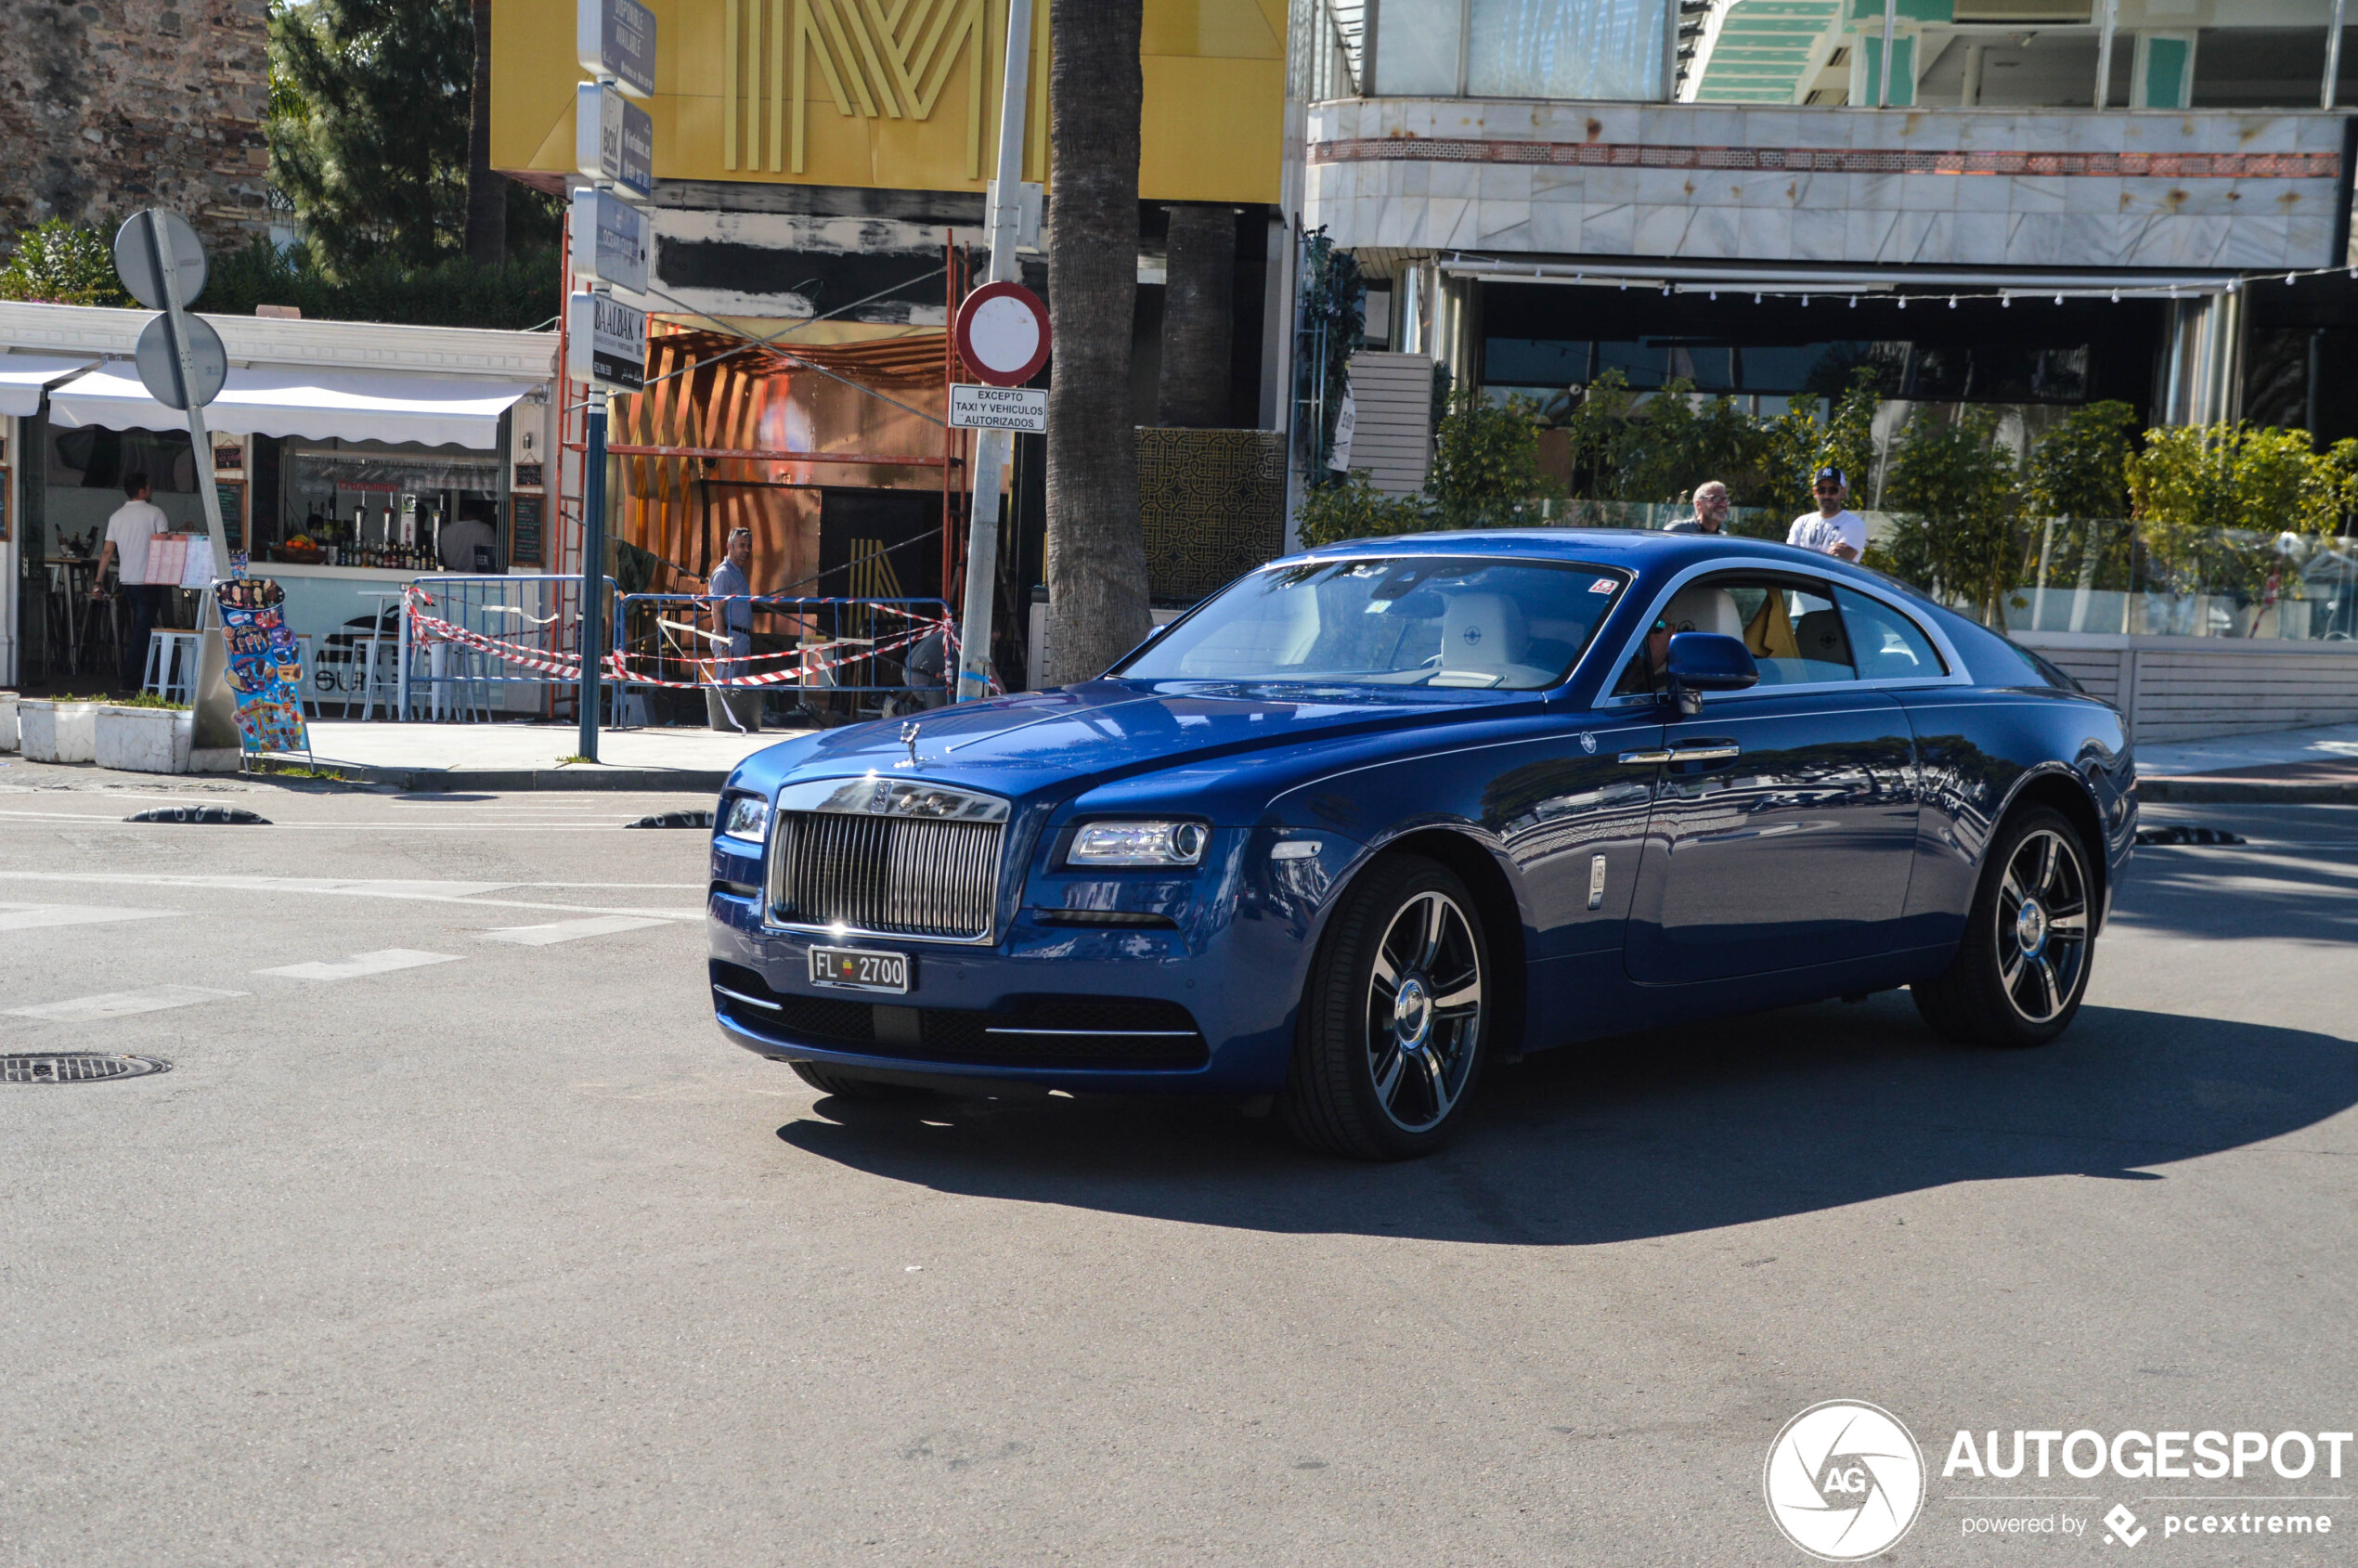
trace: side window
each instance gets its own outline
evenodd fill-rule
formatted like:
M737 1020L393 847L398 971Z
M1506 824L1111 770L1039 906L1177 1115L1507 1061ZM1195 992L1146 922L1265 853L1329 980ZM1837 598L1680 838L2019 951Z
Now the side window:
M1661 610L1639 651L1624 669L1614 690L1617 695L1653 691L1669 638L1680 632L1707 632L1740 638L1756 659L1762 687L1857 680L1848 633L1825 584L1799 579L1741 573L1716 575L1683 586Z
M1837 586L1835 590L1859 676L1869 680L1900 680L1936 678L1947 673L1945 665L1920 628L1907 615L1853 590Z
M1742 636L1758 664L1761 686L1809 684L1857 680L1849 639L1836 607L1823 584L1803 586L1789 578L1760 582L1753 592L1738 591L1739 603L1747 607Z

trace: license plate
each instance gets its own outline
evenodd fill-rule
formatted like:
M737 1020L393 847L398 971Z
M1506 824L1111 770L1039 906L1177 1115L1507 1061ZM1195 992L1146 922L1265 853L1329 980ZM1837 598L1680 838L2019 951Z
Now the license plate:
M815 946L810 950L810 978L812 984L846 989L904 994L910 988L910 959L902 953Z

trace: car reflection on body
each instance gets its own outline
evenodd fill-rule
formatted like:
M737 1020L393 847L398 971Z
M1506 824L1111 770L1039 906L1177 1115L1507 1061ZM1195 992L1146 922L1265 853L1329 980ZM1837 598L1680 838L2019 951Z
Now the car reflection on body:
M1664 1023L1906 986L1939 1033L1987 1046L2035 1045L2063 1031L2081 1002L2099 927L2134 838L2133 768L2119 716L2034 655L1871 572L1781 546L1730 538L1558 530L1423 536L1328 547L1261 567L1163 629L1097 680L787 741L746 759L725 786L712 849L709 977L719 1026L731 1039L847 1097L1008 1079L1070 1089L1271 1096L1304 1142L1346 1156L1403 1159L1433 1150L1459 1123L1485 1061Z

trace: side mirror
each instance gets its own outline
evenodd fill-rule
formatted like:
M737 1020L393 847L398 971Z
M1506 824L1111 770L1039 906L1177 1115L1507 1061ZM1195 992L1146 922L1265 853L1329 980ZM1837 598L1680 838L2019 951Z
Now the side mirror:
M1702 692L1743 690L1756 683L1760 675L1755 658L1740 638L1710 633L1685 632L1673 635L1668 643L1665 671L1669 694L1682 715L1691 717L1700 712Z

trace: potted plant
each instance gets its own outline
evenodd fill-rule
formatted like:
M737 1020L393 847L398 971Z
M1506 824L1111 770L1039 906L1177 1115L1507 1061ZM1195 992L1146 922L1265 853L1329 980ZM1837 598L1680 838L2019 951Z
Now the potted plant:
M48 762L88 762L94 760L94 704L90 701L68 697L56 699L20 699L18 705L20 751L28 760Z
M164 774L188 771L193 729L193 712L186 706L145 693L124 702L97 706L93 719L93 757L98 767Z

